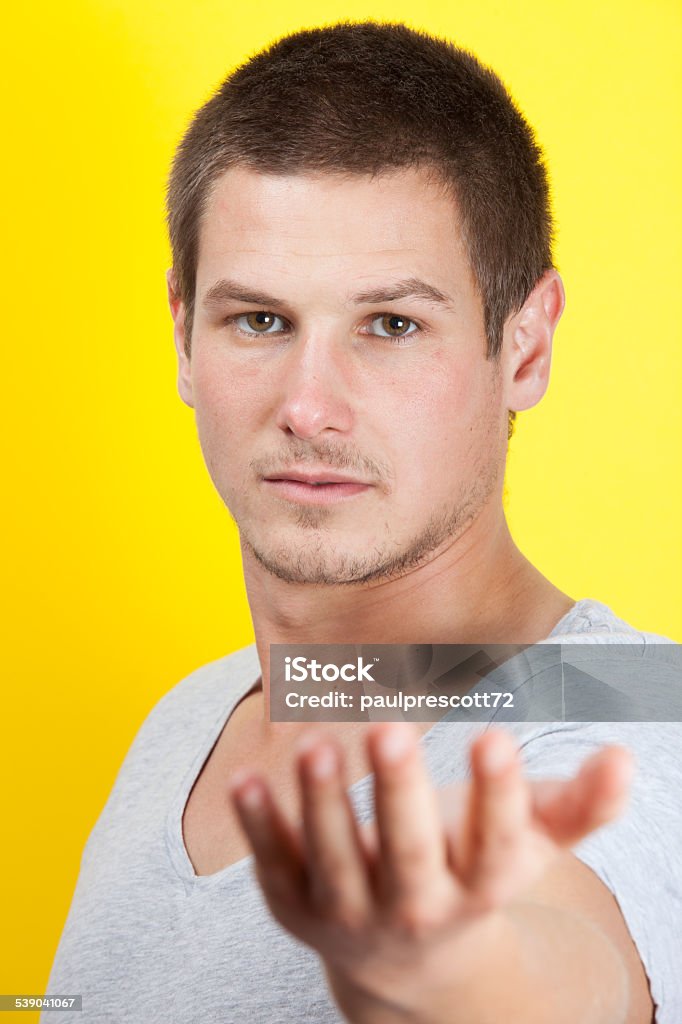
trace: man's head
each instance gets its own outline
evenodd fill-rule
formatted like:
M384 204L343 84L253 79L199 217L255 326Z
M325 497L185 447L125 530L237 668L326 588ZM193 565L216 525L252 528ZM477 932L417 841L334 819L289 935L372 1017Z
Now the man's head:
M401 25L341 24L287 37L239 68L196 116L176 155L167 195L174 270L169 275L183 398L196 409L199 436L210 473L256 559L279 576L302 582L356 582L382 578L410 567L465 528L503 486L508 411L537 403L546 388L552 330L561 313L563 294L551 261L547 179L533 136L496 77L467 53ZM367 485L362 492L332 487L302 494L271 478L296 470L337 470Z
M190 351L201 225L214 183L228 167L240 164L265 173L286 175L311 170L371 174L426 165L437 173L456 202L468 256L482 298L489 357L499 353L505 319L519 309L544 271L552 267L552 225L547 177L541 153L530 128L496 75L468 52L451 43L398 24L367 23L342 23L287 35L236 69L194 118L177 151L169 181L167 207L176 285L185 306L185 338Z

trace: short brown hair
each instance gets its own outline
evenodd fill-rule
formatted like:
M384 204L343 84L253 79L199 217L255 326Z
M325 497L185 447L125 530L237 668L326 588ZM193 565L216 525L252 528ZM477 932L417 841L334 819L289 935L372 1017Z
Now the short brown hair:
M546 167L534 134L497 75L462 47L399 23L369 22L342 21L332 25L288 34L235 69L195 115L176 152L168 182L167 217L177 289L185 307L186 353L190 354L200 225L214 183L228 168L238 164L263 173L288 174L315 170L367 174L418 166L434 170L456 202L471 267L482 298L488 358L498 358L506 319L520 308L543 273L553 266L552 249L553 230ZM515 415L510 413L510 436Z

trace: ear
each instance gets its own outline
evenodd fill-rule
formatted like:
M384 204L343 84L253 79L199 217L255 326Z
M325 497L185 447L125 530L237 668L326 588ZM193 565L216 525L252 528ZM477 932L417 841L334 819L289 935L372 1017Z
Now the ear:
M526 300L522 308L507 321L504 331L503 348L505 355L505 380L507 409L518 411L530 408L537 404L546 392L549 382L553 335L565 305L565 294L562 281L557 271L552 269L545 272Z
M178 360L178 389L181 399L190 407L194 407L192 390L191 367L191 362L185 351L185 306L179 294L173 269L170 268L166 275L168 298L171 313L174 323L173 334Z

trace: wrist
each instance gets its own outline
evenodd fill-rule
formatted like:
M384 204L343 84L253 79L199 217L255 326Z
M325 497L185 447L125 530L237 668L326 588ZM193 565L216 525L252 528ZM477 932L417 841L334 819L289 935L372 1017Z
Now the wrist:
M324 964L330 990L347 1020L354 1024L451 1024L454 1020L467 1019L453 1016L453 1001L468 1000L471 992L488 986L494 966L510 947L516 934L516 928L501 910L486 913L459 930L456 936L438 940L434 939L425 945L416 940L399 945L400 952L389 957L365 959L360 965L351 969L328 961Z

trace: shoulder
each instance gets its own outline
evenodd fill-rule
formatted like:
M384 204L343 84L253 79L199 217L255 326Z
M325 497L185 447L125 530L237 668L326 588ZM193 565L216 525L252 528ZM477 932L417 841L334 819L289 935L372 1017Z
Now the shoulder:
M595 599L587 598L579 600L560 621L546 640L540 643L555 643L660 644L666 645L675 644L674 640L660 634L634 626L620 617L606 604Z
M592 598L585 598L579 600L557 624L552 632L542 643L616 643L675 644L674 640L660 634L635 626L617 615L607 604Z
M142 722L126 754L117 777L118 787L127 777L149 772L152 762L157 772L165 765L168 771L173 764L181 765L186 756L190 756L217 720L227 715L232 705L256 683L260 675L260 667L255 644L199 666L174 685L152 708Z
M152 728L161 723L165 725L177 718L185 719L188 711L194 715L211 712L223 707L257 681L261 671L256 648L253 644L197 667L174 685L154 706L143 723L142 729Z
M192 762L220 722L244 693L259 679L260 671L256 648L252 645L198 667L179 681L154 705L140 725L119 767L107 800L86 845L86 853L104 832L116 827L127 828L135 809L144 808L143 818L156 805L161 806L176 791Z

